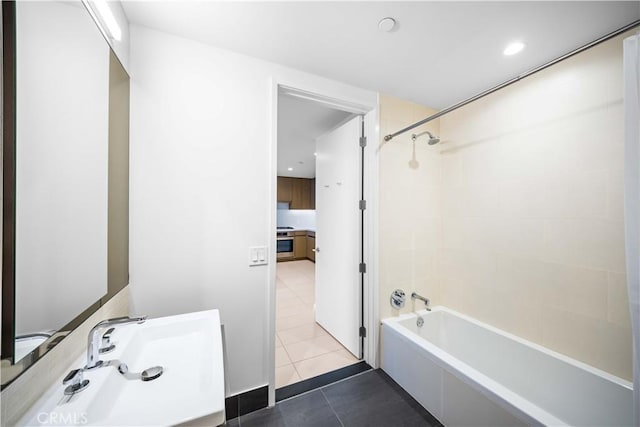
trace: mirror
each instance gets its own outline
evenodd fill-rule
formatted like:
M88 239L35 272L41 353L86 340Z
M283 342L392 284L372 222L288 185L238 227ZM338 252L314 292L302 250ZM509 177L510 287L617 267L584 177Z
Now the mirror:
M69 322L79 313L107 293L107 221L109 48L82 3L40 2L16 2L16 9L16 220L15 305L16 362L25 354L18 349L29 349L23 344L33 340L26 337L53 333Z
M128 126L129 78L84 5L79 1L3 2L3 258L2 309L2 383L3 387L37 360L128 282Z

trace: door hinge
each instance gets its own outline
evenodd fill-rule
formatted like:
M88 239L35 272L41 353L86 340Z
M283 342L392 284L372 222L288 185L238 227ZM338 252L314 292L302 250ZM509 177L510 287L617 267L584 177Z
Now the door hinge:
M363 148L367 146L367 137L365 136L361 136L359 141L360 143L360 147L362 147Z
M366 200L360 200L359 203L359 209L362 210L366 210Z
M359 266L359 272L362 273L366 273L366 264L364 263L360 263Z
M366 337L366 328L363 326L362 325L359 329L359 337Z

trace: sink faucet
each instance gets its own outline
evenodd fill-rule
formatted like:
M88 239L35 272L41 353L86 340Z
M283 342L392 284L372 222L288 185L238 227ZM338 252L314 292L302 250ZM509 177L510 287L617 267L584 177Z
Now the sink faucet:
M99 358L99 331L102 329L118 325L123 325L135 323L144 323L148 316L142 316L140 317L122 317L104 320L95 325L91 330L88 336L87 355L87 364L85 368L87 370L102 366L103 362Z
M413 292L411 296L412 300L418 299L424 302L426 310L431 311L431 309L429 306L430 303L429 299L424 297L420 295L415 292Z

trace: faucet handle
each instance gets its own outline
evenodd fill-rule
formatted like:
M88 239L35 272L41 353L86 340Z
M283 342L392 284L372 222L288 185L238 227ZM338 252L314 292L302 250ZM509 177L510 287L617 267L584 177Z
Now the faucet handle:
M390 297L390 301L391 307L398 310L404 307L405 305L405 295L404 291L400 289L395 289L392 293Z
M66 395L72 395L76 393L85 389L89 384L89 380L83 380L83 369L76 369L71 371L67 375L63 380L63 385L69 385L65 388L64 393Z
M116 329L112 327L107 330L102 336L102 345L100 349L99 348L99 353L104 354L113 351L115 348L115 344L111 344L111 335L115 330Z

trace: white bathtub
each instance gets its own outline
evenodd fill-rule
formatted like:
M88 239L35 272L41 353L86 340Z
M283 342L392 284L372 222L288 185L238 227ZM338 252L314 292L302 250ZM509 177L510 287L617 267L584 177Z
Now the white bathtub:
M505 426L524 425L633 426L632 384L585 364L564 356L444 307L435 307L432 312L423 311L382 320L381 368L446 426ZM417 316L424 318L424 325L419 328L416 324Z

